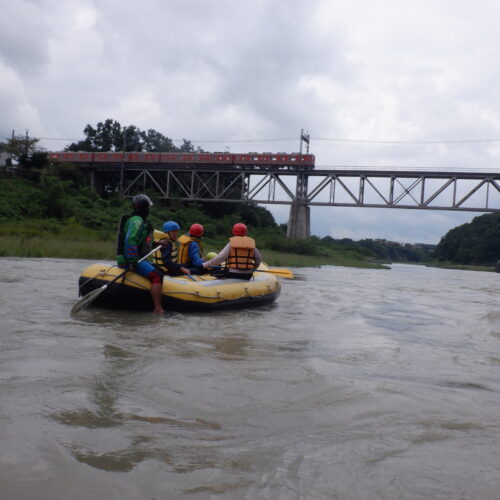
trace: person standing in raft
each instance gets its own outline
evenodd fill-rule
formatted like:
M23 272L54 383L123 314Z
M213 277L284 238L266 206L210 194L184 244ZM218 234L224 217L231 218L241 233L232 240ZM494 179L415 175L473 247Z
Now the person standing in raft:
M162 245L162 248L156 251L153 256L153 264L165 274L172 276L178 276L182 274L190 275L190 271L181 265L178 261L178 251L177 240L180 227L178 223L174 221L166 221L162 227L163 231L167 237L161 239L158 243Z
M204 233L204 227L200 224L195 223L191 225L188 233L181 236L178 240L180 246L178 260L181 264L181 265L189 270L191 274L202 274L206 271L203 266L204 262L203 257L203 248L201 242L201 238Z
M254 270L259 266L262 261L262 257L255 245L255 240L247 235L247 226L242 223L236 223L232 229L233 237L229 238L229 243L222 249L220 253L205 263L204 267L208 269L218 265L224 261L227 263L222 270L223 272L221 277L249 280L252 278Z
M148 253L152 248L153 234L153 228L147 219L150 208L153 204L150 198L144 194L138 194L132 198L132 203L133 213L122 217L119 224L117 239L117 263L120 268L136 272L150 280L151 284L151 294L154 306L153 314L163 314L162 301L162 275L153 265L145 260L138 262L140 258Z

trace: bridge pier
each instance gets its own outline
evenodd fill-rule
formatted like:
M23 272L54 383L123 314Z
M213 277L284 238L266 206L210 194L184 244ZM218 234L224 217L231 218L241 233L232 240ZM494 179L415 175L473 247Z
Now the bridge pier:
M104 192L104 182L102 173L99 172L93 169L90 172L90 183L91 187L93 187L100 196L103 196Z
M289 218L287 228L287 237L291 239L306 239L310 237L310 207L305 203L294 200L290 208Z

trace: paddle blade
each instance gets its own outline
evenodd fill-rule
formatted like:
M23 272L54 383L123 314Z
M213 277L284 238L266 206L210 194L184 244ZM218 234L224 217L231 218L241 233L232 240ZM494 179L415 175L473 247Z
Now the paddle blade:
M294 275L292 271L288 269L284 268L271 268L267 269L260 269L255 272L264 272L271 273L283 278L289 279L293 279Z
M106 284L101 287L91 292L83 297L77 302L73 306L71 309L71 316L77 313L86 307L100 295L107 288L108 284Z
M270 272L284 278L290 279L294 278L294 275L292 271L288 269L282 268L270 268L269 271Z

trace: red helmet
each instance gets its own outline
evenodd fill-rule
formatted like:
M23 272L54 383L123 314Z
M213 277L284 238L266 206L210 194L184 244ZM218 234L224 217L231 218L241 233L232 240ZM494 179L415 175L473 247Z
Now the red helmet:
M196 224L192 224L189 230L189 234L196 237L201 237L204 233L204 229L202 225L200 224L194 223Z
M241 223L237 223L233 226L232 230L232 234L235 236L245 236L247 233L247 227L245 224Z

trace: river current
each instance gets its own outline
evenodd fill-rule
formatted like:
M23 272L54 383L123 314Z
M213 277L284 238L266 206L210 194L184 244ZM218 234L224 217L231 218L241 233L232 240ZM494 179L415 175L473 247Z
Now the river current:
M72 318L68 312L77 299L77 278L89 261L74 260L1 258L0 263L0 499L5 500L60 500L261 499L291 500L354 499L500 499L500 274L436 269L396 264L389 271L331 267L295 269L298 279L282 281L282 293L275 305L246 310L209 313L168 313L163 316L89 308Z

